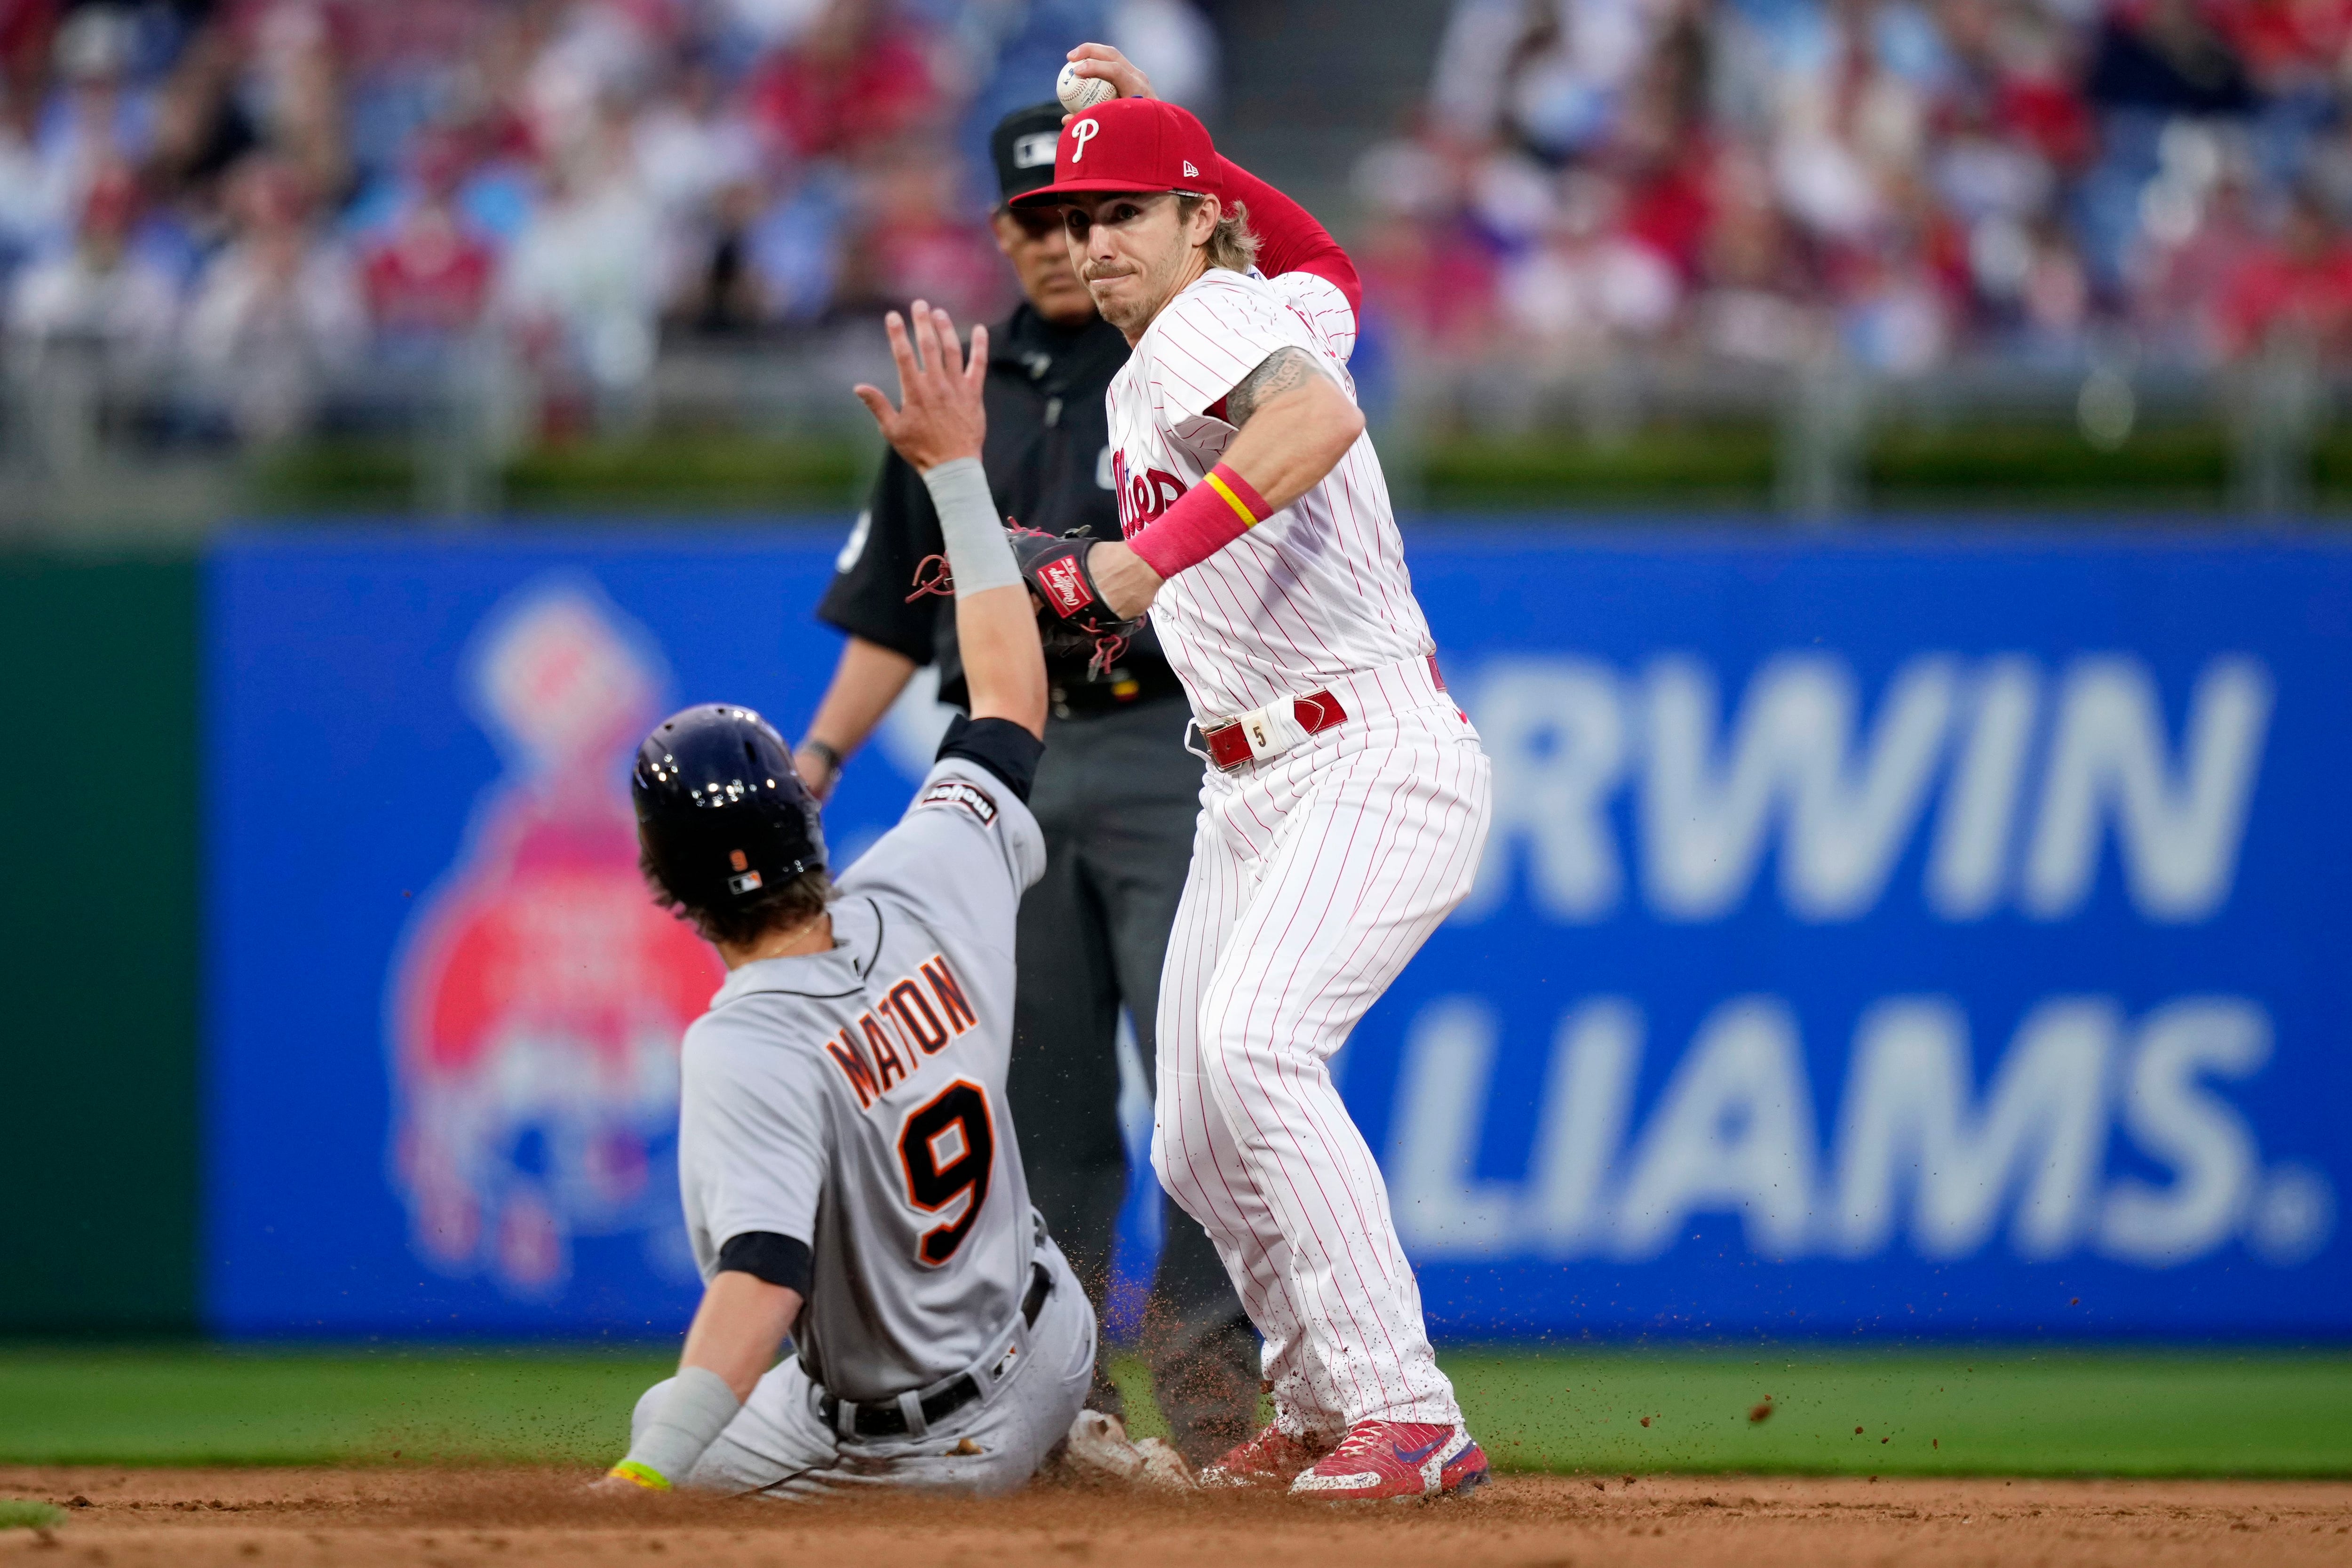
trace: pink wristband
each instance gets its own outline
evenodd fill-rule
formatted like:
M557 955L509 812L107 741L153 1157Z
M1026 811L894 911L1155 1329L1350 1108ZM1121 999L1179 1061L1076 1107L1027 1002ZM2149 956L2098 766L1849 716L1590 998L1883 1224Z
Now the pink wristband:
M1221 463L1212 469L1202 482L1182 494L1166 511L1126 541L1134 552L1165 580L1214 554L1274 511L1258 492L1229 467Z

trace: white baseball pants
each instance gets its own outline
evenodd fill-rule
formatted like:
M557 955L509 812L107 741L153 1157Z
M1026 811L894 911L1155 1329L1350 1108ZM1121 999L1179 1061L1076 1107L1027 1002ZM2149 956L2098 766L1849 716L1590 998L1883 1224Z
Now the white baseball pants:
M1426 1338L1418 1288L1396 1236L1382 1175L1335 1088L1327 1065L1361 1016L1471 887L1489 826L1491 769L1475 731L1421 659L1331 682L1349 720L1277 756L1206 777L1191 873L1174 924L1160 986L1153 1164L1168 1192L1208 1230L1260 1334L1278 1421L1286 1430L1333 1436L1360 1419L1457 1423L1460 1410Z

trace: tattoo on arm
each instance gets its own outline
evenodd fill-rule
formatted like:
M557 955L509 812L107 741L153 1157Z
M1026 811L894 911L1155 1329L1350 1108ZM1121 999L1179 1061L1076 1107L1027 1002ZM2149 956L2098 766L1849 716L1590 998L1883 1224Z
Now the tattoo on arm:
M1279 395L1306 384L1309 379L1323 374L1305 350L1292 346L1279 349L1262 361L1233 387L1226 400L1230 422L1237 427L1244 426L1264 403Z

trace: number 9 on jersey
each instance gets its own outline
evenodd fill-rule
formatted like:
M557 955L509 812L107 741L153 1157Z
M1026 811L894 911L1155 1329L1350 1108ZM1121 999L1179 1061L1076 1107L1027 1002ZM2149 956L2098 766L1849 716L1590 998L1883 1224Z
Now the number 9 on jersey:
M912 1112L905 1122L898 1144L910 1203L924 1214L939 1214L968 1192L971 1200L958 1218L923 1233L918 1249L918 1260L935 1268L951 1259L978 1217L989 1191L993 1158L993 1136L990 1109L983 1090L971 1081L960 1079Z

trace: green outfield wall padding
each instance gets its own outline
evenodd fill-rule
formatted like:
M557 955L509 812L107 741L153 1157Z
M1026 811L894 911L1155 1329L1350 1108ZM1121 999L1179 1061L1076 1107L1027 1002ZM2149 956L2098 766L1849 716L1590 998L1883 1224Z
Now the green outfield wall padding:
M167 1333L192 1331L196 1322L196 1230L199 1214L197 785L198 566L194 560L98 562L0 554L0 1333Z

